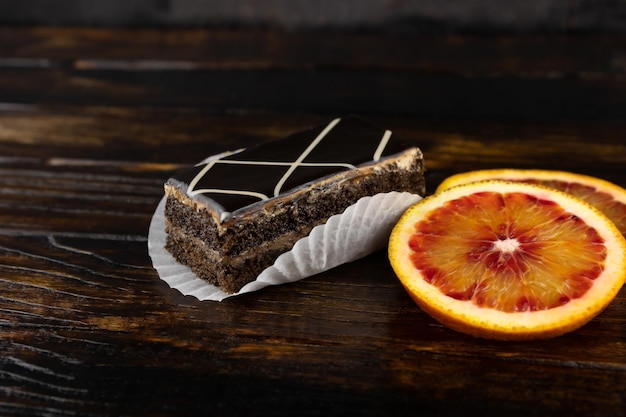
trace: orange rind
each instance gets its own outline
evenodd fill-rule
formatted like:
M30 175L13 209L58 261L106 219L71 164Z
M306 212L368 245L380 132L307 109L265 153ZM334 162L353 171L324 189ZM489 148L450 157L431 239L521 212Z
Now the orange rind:
M587 175L564 171L536 169L485 169L465 172L453 175L445 179L438 187L438 191L458 185L471 182L490 180L502 180L544 185L553 188L566 192L586 201L601 211L614 222L622 234L626 236L626 190L610 181Z
M444 189L410 207L399 220L391 233L388 251L390 263L406 291L424 311L443 324L458 331L477 337L507 340L525 340L555 337L579 328L601 313L617 295L626 278L626 240L611 220L590 204L567 193L543 186L518 182L489 180L469 183Z

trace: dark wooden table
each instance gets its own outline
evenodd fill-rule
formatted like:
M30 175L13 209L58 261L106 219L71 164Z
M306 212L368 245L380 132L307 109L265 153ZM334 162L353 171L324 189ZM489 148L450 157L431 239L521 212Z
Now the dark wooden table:
M0 28L0 407L1 416L386 415L624 416L626 407L626 293L624 289L606 311L580 330L551 340L509 344L475 339L447 330L419 310L401 288L382 252L292 285L275 287L215 304L183 296L160 280L147 253L148 226L170 172L214 153L274 139L343 114L358 113L419 143L427 158L429 192L450 173L479 168L525 167L569 170L599 176L626 187L626 38L597 35L424 35L405 33L284 32L272 30L133 30L26 28Z

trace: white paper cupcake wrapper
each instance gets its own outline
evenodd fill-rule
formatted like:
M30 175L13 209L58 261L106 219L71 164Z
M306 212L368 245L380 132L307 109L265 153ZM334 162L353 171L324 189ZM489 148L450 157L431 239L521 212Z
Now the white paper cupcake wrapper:
M148 240L148 248L154 267L163 281L183 294L195 297L202 301L206 300L219 301L229 297L259 290L267 286L291 283L361 258L385 247L392 229L406 209L422 199L419 195L403 192L390 192L362 198L340 214L330 217L327 222L314 228L308 236L298 240L291 250L279 256L273 265L264 270L256 279L243 287L238 293L228 294L195 275L190 268L178 263L165 248L166 235L164 214L165 196L160 202L151 221Z

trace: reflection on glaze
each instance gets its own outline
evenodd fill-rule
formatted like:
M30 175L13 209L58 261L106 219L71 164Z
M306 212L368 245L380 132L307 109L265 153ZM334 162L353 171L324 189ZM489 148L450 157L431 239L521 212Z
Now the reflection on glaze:
M329 175L355 168L359 165L377 161L383 157L403 151L412 146L395 138L391 131L378 128L356 117L335 119L325 126L300 132L279 141L271 142L206 162L174 176L175 180L188 184L187 193L190 197L202 195L223 208L220 217L222 221L230 216L230 212L279 195L307 183Z

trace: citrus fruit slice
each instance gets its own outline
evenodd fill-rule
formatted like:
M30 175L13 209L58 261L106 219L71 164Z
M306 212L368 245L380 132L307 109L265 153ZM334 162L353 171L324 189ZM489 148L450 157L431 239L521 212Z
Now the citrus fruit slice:
M469 183L443 190L422 200L408 209L393 228L389 241L388 256L394 271L409 294L424 311L448 327L478 337L508 340L524 340L553 337L579 328L605 309L618 293L626 278L626 240L608 218L589 204L566 193L543 186L503 181L485 181Z
M626 236L626 190L619 186L608 181L594 177L581 174L562 171L557 171L534 169L527 170L521 169L492 169L471 171L450 176L441 183L437 190L438 191L468 182L497 179L502 180L539 184L555 188L573 195L586 201L596 207L614 222L622 234Z

